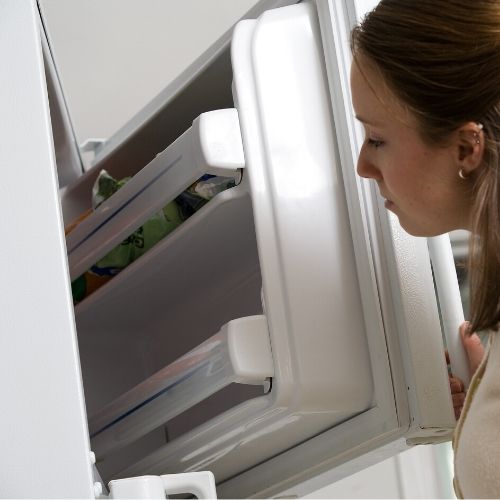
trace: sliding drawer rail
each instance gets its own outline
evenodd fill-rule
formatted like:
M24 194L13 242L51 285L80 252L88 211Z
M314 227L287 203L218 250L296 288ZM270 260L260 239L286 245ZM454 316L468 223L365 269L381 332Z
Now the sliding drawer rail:
M92 448L99 459L136 440L232 383L259 385L267 386L269 379L273 377L273 365L266 316L260 315L233 320L223 326L219 332L191 351L109 404L89 420Z

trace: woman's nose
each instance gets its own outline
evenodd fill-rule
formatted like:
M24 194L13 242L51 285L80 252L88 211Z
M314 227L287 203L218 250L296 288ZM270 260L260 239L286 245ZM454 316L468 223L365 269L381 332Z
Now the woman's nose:
M357 164L357 171L358 175L365 178L377 180L381 180L381 175L380 171L373 163L369 161L365 154L361 151Z

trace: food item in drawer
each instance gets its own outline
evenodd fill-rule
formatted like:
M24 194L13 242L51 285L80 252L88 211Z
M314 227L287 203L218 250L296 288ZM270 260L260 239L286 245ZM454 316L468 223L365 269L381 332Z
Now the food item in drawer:
M82 214L76 219L67 226L65 228L65 235L67 235L74 229L84 220L92 214L93 210L89 209Z
M206 174L193 184L186 190L179 195L175 200L179 207L182 220L186 220L217 194L227 189L235 186L235 182L233 178L214 176Z
M76 304L102 286L113 277L146 252L204 205L217 194L235 185L234 179L209 175L204 175L176 198L153 216L132 234L95 264L85 273L72 282L73 299ZM123 186L130 178L116 180L103 169L95 182L92 192L92 206L94 210ZM92 211L84 214L66 229L66 234L76 227L77 223L89 216Z

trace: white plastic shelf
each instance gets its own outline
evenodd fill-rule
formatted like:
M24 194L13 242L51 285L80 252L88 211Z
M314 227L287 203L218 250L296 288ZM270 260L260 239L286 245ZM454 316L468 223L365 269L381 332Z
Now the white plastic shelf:
M109 404L89 419L92 448L98 459L136 440L232 383L263 385L274 373L266 316L261 315L234 320L224 325L221 330L199 346L169 365Z
M133 321L139 311L148 311L150 317L160 316L167 304L174 301L176 295L194 300L198 287L192 288L192 282L197 281L204 284L202 294L207 294L206 289L213 277L231 275L239 282L247 275L259 274L259 264L255 238L250 196L244 183L220 193L142 256L128 266L111 280L76 305L75 311L78 327L85 337L104 334L112 329L121 332L138 331L142 325Z

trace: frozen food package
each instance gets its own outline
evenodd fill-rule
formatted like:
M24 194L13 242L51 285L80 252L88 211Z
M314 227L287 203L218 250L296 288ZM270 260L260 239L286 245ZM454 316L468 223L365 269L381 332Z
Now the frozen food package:
M220 177L206 174L202 177L152 217L133 233L90 268L87 272L72 281L73 301L78 303L99 288L147 251L203 206L218 193L236 185L233 178ZM92 193L92 210L96 209L107 199L128 182L130 178L115 180L107 171L102 170L93 186ZM77 222L89 216L87 212L67 229L66 234L75 227Z
M175 200L180 208L180 215L182 220L186 220L217 194L227 189L235 186L235 180L232 178L216 176L205 174L177 197Z

